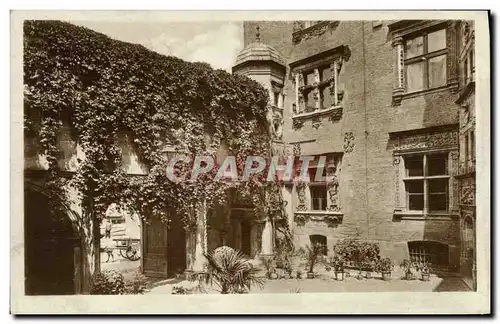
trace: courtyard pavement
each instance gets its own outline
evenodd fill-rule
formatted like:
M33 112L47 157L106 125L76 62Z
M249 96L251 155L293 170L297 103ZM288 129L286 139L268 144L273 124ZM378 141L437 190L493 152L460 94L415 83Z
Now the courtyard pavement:
M383 281L380 274L373 273L371 279L357 279L354 275L346 278L342 281L335 280L332 272L322 272L314 279L284 279L266 280L263 289L259 289L259 287L252 287L250 293L277 293L340 292L394 292L398 291L403 292L407 291L416 292L470 291L469 287L464 283L460 277L454 276L439 277L431 274L430 281L412 280L401 280L402 275L400 271L396 270L392 275L391 281ZM147 284L148 288L148 294L171 294L173 286L181 286L185 288L193 288L197 284L180 278L162 279L148 278ZM119 271L126 277L131 276L135 271L139 270L140 265L140 261L130 261L117 256L114 262L104 262L100 265L103 270L112 269ZM214 294L219 294L215 289L206 288L207 293Z
M432 292L455 291L471 291L459 277L439 277L432 275L429 281L413 280L404 280L397 276L393 276L393 280L385 281L375 274L371 279L358 279L354 277L350 277L346 278L342 281L338 281L333 278L334 275L322 274L314 279L285 279L267 280L264 285L263 290L258 287L253 287L249 293L253 294L258 293L297 293L326 292L330 293L335 292L404 292ZM181 286L187 288L192 288L196 286L196 283L178 279L170 279L158 283L147 293L152 294L171 294L173 286ZM218 290L207 288L207 293L214 294L218 294Z

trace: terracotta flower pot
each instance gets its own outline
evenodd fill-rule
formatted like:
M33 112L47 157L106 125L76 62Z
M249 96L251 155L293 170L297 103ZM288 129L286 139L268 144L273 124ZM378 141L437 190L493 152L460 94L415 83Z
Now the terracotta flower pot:
M335 275L336 276L336 280L341 281L345 280L344 279L344 272L336 272Z
M365 276L367 279L370 279L372 274L371 271L366 271Z
M382 272L382 279L385 281L390 281L391 279L391 272Z
M273 280L278 278L278 274L275 272L270 274L270 279L272 279Z
M307 274L307 278L310 279L314 279L315 277L315 276L314 272L308 272Z
M430 274L428 273L422 273L422 280L425 281L430 281Z

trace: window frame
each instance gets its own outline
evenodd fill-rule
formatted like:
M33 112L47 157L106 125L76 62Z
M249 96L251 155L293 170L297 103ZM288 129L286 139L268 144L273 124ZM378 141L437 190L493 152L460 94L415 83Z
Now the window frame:
M439 25L434 27L422 30L406 35L403 39L403 50L404 82L405 92L409 94L436 89L447 86L448 84L448 72L449 46L447 41L448 35L448 28L444 25ZM445 59L444 63L446 68L445 79L444 84L438 86L432 87L429 86L430 82L430 73L429 69L430 67L429 60L436 57L439 57L444 55ZM422 79L423 77L422 89L408 91L408 65L423 63L424 67L423 66ZM428 53L428 35L434 32L441 31L442 29L445 33L445 47L441 49ZM406 57L407 53L407 41L418 38L419 37L423 37L423 53L419 55L408 58Z
M403 156L405 168L404 166L405 172L403 178L405 199L406 201L406 209L408 213L423 214L450 214L452 207L450 206L451 198L450 200L451 190L450 186L451 184L451 176L449 152L424 152L420 153L407 154ZM446 179L446 210L433 210L430 205L431 199L431 192L429 183L433 180L439 180L442 179ZM413 181L423 181L423 209L410 209L410 194L406 184ZM434 156L444 155L446 166L446 174L434 175L429 175L429 156ZM423 172L421 176L409 176L407 172L407 162L409 159L413 159L420 156L423 160ZM433 193L437 195L441 193Z

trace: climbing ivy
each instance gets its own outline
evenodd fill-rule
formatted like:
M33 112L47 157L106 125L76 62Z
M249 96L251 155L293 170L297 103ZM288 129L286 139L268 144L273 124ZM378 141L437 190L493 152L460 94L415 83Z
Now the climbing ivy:
M204 198L209 206L223 202L229 188L236 188L252 200L259 212L269 213L269 201L263 191L276 192L276 185L263 184L263 175L255 175L247 182L214 181L216 170L194 180L174 183L166 177L167 156L164 152L165 144L173 145L177 152L192 156L206 155L215 157L222 143L226 144L228 152L236 156L240 175L247 155L270 155L270 139L266 124L268 93L260 84L248 78L213 69L207 63L190 63L174 57L160 55L140 45L121 42L91 30L61 21L24 21L24 115L26 136L37 136L48 163L49 185L62 193L59 143L62 126L67 124L72 129L84 154L76 171L68 181L81 195L83 213L88 221L86 227L90 226L90 221L102 217L110 203L117 202L144 217L158 217L165 220L169 217L168 210L173 209L190 225L193 221L193 211ZM120 142L123 138L129 141L148 171L146 176L129 176L124 169ZM180 173L192 168L189 163L177 163Z

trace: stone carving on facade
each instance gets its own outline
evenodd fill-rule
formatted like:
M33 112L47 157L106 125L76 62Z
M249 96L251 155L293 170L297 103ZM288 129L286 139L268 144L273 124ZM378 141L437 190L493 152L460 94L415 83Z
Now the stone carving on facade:
M331 181L328 184L328 194L330 202L330 203L327 210L337 212L341 210L340 209L338 202L338 188L339 184L337 176L333 176Z
M462 186L461 190L460 201L462 205L474 205L475 203L475 187L473 186Z
M339 21L321 21L308 28L304 28L306 23L300 24L300 22L294 23L293 44L297 44L303 41L316 37L318 37L324 34L329 30L336 28L339 24Z
M312 126L314 129L318 129L321 125L321 119L318 117L314 117L312 120Z
M294 130L296 130L302 128L304 124L304 121L299 119L295 119L293 120L293 124L292 126Z
M299 156L301 155L301 151L300 144L298 143L294 143L293 146L293 155L295 156Z
M399 203L400 205L399 199L400 201L399 182L399 166L401 157L399 156L394 156L393 159L393 164L395 168L395 208L398 209L400 208Z
M355 139L354 134L353 132L346 132L344 136L344 149L345 153L350 153L353 151L355 143L354 142Z
M307 210L306 203L306 194L305 190L306 188L306 184L303 182L301 181L297 183L296 188L298 200L298 204L296 210L299 211L305 211Z
M281 114L277 112L276 112L273 117L273 138L276 140L281 140L283 136L283 119Z
M334 122L336 122L340 120L342 116L343 112L343 108L339 107L338 108L332 109L330 113L329 114L329 118L328 116L329 121Z
M458 131L448 131L450 132L445 132L425 134L419 134L401 137L399 139L399 143L396 144L398 150L403 150L418 149L436 147L458 146L459 142Z

